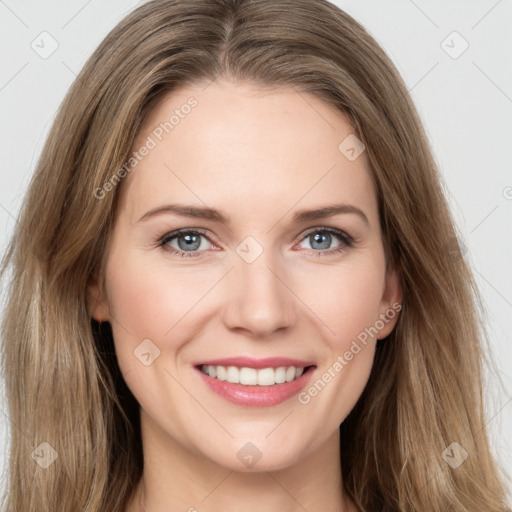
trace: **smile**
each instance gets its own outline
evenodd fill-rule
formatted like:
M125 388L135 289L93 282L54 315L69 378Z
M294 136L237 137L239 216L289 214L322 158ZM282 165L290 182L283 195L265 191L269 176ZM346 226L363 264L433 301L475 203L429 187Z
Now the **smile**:
M236 405L248 407L266 407L278 404L295 396L305 387L316 367L315 365L303 366L280 366L276 368L271 367L259 368L216 365L202 365L194 366L197 373L209 389L226 400Z
M304 367L282 367L274 368L270 367L261 369L249 368L251 367L222 366L202 365L201 369L203 373L221 381L226 381L230 383L254 386L270 386L287 382L291 382L302 375L304 371Z

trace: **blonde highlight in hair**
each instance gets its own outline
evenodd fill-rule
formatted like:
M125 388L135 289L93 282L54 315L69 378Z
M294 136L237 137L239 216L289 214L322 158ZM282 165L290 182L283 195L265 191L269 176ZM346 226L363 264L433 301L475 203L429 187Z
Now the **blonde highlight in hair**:
M377 191L383 239L388 263L400 270L403 292L403 308L396 329L378 345L373 370L364 393L341 427L341 461L345 488L362 511L405 512L508 512L503 483L488 445L482 399L482 323L478 313L478 291L458 245L454 224L442 191L442 183L417 112L394 65L367 31L343 11L324 0L154 0L136 9L117 25L91 56L64 99L39 160L1 270L12 269L2 327L2 362L11 422L11 441L5 508L6 512L51 511L115 512L125 510L143 470L138 405L125 383L117 363L109 325L91 321L86 305L87 282L94 275L104 284L103 261L109 242L119 190L112 190L99 199L94 195L126 161L138 130L150 110L163 95L184 86L222 78L267 87L292 86L297 92L315 95L347 116L365 145ZM455 440L471 454L456 471L444 462L440 453ZM56 462L44 470L29 455L45 441L59 454Z

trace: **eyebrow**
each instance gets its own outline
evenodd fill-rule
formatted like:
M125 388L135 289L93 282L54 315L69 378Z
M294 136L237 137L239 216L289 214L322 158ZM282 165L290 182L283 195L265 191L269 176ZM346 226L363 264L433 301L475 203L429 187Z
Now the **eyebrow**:
M138 223L145 221L153 217L165 214L175 214L180 216L200 219L209 220L225 224L229 224L230 218L215 208L205 207L201 207L179 204L167 204L147 211L138 221ZM354 205L344 204L334 204L314 209L307 209L296 211L292 218L293 222L298 223L325 218L340 214L356 214L369 226L369 222L368 218L362 210Z

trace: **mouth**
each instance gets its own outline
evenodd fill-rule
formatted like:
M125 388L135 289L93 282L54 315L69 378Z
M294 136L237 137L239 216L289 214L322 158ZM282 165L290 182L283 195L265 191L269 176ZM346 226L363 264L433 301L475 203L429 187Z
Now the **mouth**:
M259 364L259 369L252 366L241 366L202 363L194 366L196 373L210 391L233 404L246 407L267 407L279 404L294 397L304 388L311 378L316 368L315 364L280 366L266 366Z
M214 379L227 382L233 384L240 384L246 386L255 386L264 387L283 384L294 381L315 367L314 365L303 366L290 366L268 367L259 369L251 367L223 366L224 365L208 365L202 364L195 366L204 374Z

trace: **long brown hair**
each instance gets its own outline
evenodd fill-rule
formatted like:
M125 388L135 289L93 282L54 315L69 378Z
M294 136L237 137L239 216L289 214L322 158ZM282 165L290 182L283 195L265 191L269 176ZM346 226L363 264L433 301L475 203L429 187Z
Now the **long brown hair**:
M441 180L416 110L394 65L365 29L340 9L324 0L154 0L137 8L117 25L91 56L64 99L40 157L1 269L12 268L2 329L2 362L11 422L11 441L5 500L6 512L51 511L111 512L124 510L143 471L138 405L123 380L116 361L109 324L92 322L85 307L88 278L95 274L104 284L103 261L111 230L118 189L101 188L123 167L143 119L162 95L181 86L224 78L271 87L289 86L322 99L349 117L366 149L377 191L384 245L389 262L401 270L404 305L396 328L378 347L369 383L356 406L341 426L341 460L345 487L362 511L468 512L511 511L505 504L505 489L489 448L482 403L482 327L475 284L457 242L457 233L442 191ZM452 468L442 454L455 441L470 455L458 468Z

